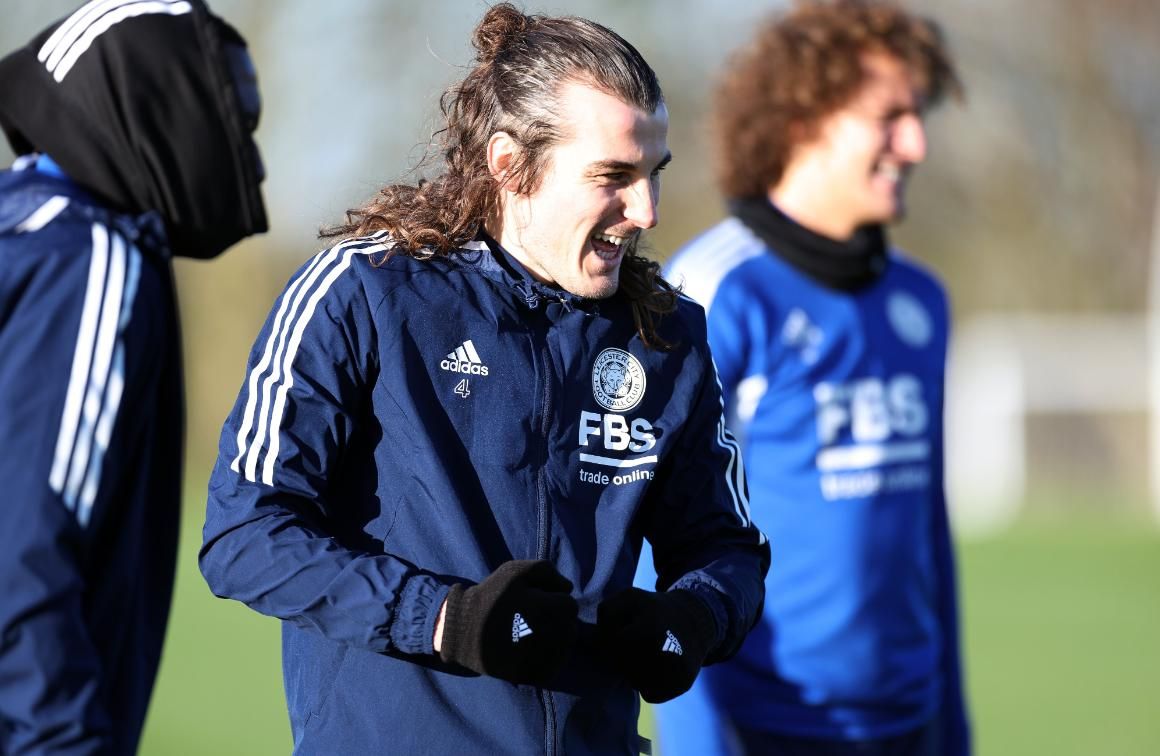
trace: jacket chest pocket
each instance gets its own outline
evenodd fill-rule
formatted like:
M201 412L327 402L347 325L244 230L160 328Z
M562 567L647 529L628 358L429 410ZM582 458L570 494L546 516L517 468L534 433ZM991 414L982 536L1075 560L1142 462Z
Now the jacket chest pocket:
M473 465L497 466L514 469L543 461L543 436L535 426L535 385L518 386L493 373L487 375L462 373L437 376L434 387L447 422Z

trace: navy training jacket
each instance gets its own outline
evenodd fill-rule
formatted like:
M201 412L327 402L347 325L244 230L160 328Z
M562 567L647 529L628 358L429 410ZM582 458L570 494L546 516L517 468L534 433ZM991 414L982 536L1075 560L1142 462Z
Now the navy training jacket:
M180 348L171 267L158 217L111 213L73 182L30 169L0 172L0 754L134 754L159 662L171 598L179 519L183 424Z
M201 567L213 591L283 620L284 679L296 753L636 754L637 692L590 650L591 630L600 601L631 585L643 537L653 544L659 587L692 590L712 608L720 632L709 662L731 655L761 611L770 547L750 522L739 449L724 428L719 387L705 338L704 311L687 299L662 323L661 334L676 347L666 353L642 345L626 299L583 300L537 284L506 252L474 241L447 260L386 254L386 235L346 241L319 254L298 272L276 304L255 344L242 390L223 430L218 461L211 477ZM442 663L431 647L437 610L453 583L480 581L508 559L549 559L573 584L584 628L574 657L544 689L470 675Z

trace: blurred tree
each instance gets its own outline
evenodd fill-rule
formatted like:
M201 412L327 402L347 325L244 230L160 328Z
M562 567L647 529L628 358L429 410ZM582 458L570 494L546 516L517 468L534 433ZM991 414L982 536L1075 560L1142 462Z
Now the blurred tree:
M913 219L902 228L898 239L932 261L948 276L959 310L1142 310L1144 300L1153 194L1160 161L1157 126L1160 90L1142 80L1160 68L1160 5L1130 0L1093 4L1075 0L1013 4L992 0L942 0L927 9L943 23L962 67L969 94L964 112L949 107L935 116L931 130L932 154L913 187Z

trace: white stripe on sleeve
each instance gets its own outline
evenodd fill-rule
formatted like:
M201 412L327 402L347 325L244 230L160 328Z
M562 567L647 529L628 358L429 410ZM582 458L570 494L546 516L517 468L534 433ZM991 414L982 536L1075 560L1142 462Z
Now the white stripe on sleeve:
M101 224L93 224L92 229L92 247L88 279L69 380L49 481L51 489L60 495L63 491L81 412L81 407L88 382L92 355L105 283L109 252L109 239L107 230Z
M350 265L356 250L350 249L344 251L342 259L329 273L315 291L295 327L287 348L282 369L283 383L278 389L271 417L269 446L263 468L262 482L270 486L273 482L273 469L279 452L280 442L280 427L286 401L287 394L294 384L292 365L303 336L305 329L313 315L319 302L333 283Z
M140 277L141 257L139 250L130 245L128 249L128 268L122 305L118 325L117 338L105 400L96 428L94 445L91 459L76 514L81 527L87 527L100 485L104 457L111 443L113 430L123 394L125 375L125 334L131 319L133 306Z
M726 471L726 482L732 496L735 510L742 522L747 526L752 525L750 506L747 495L747 484L740 446L725 424L725 412L722 387L715 363L711 366L717 386L721 412L717 427L717 444L729 452L730 458ZM765 534L758 529L759 543L763 544L767 541Z
M70 199L62 195L55 195L46 201L35 211L17 225L14 229L16 233L26 233L38 231L46 226L54 219L68 206Z
M248 480L256 481L259 454L266 441L274 385L283 378L280 372L289 331L298 317L303 303L320 276L340 258L342 245L331 249L324 255L320 264L315 266L295 295L290 308L289 315L276 335L272 332L271 339L276 339L271 371L262 383L258 416L258 424L254 439L249 448L245 458L245 476Z
M301 299L296 295L304 280L310 280L315 270L327 257L326 252L316 256L300 276L291 282L283 296L277 312L261 358L248 375L247 400L237 438L237 454L231 463L231 469L238 473L241 459L247 452L247 440L250 430L253 426L259 393L258 388L259 380L271 363L275 345L278 341L282 332L284 319L292 301L296 304Z
M249 373L247 384L247 400L237 438L237 454L231 463L231 469L252 481L257 481L257 470L260 452L270 441L271 396L275 385L286 378L283 366L288 370L293 358L288 361L284 359L288 339L292 342L291 329L302 321L301 313L306 306L312 314L317 298L306 299L318 284L318 280L337 265L344 271L349 265L349 257L339 258L347 252L356 250L361 254L371 254L385 249L381 242L387 238L386 232L380 232L370 237L350 240L318 254L312 262L288 287L283 297L266 342L262 357ZM339 273L324 278L320 298ZM250 432L257 420L257 426L251 439ZM275 424L274 439L277 432Z
M76 516L81 527L87 527L100 485L104 456L111 441L112 429L123 392L124 384L124 352L122 344L118 344L112 360L112 369L108 382L104 406L96 425L93 445L87 471L76 508Z
M126 278L127 263L126 244L118 234L112 234L109 272L97 330L96 342L84 398L82 402L79 427L63 495L65 501L70 509L75 509L85 475L91 460L97 425L105 398L116 345Z
M744 466L739 447L732 435L725 426L723 415L718 422L717 435L718 445L727 450L730 455L730 461L727 467L726 480L734 501L734 507L740 519L746 524L750 523L749 505L746 493Z

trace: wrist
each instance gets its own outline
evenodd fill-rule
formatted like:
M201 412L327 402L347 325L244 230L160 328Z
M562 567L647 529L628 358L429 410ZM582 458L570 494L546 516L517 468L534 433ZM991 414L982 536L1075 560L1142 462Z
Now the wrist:
M472 642L470 620L465 626L465 620L478 613L478 609L473 606L464 606L465 587L461 584L452 585L439 608L436 618L433 641L438 644L434 647L434 653L445 662L451 662L473 669L470 660L465 660L464 653L470 654L472 650L477 650L477 645Z
M684 588L679 588L668 591L668 599L680 607L697 638L705 655L709 654L720 641L721 631L714 612L710 605L699 595L695 591Z
M421 573L412 576L406 582L393 607L386 607L388 624L386 628L389 640L388 649L411 655L432 655L436 621L441 606L449 594L450 586L440 578L431 574Z

